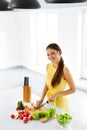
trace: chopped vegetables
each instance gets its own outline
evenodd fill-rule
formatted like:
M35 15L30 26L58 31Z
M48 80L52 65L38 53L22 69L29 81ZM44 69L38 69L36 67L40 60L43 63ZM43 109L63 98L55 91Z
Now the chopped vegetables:
M49 108L48 110L42 111L40 110L34 113L33 116L34 121L35 120L39 120L41 118L46 117L48 119L54 116L56 112L56 109L54 108Z
M70 114L66 113L61 114L57 115L56 110L55 108L43 109L45 110L40 109L35 111L36 112L31 113L31 111L28 111L31 109L27 106L24 106L23 102L22 101L18 101L17 103L17 107L16 108L17 114L12 114L9 116L13 119L16 119L23 120L23 123L26 123L30 120L34 120L32 119L37 120L41 119L39 120L43 119L43 118L47 120L48 120L55 117L56 114L58 124L63 127L66 127L70 122L72 118L72 116ZM32 106L35 104L31 103ZM33 107L32 110L34 109Z

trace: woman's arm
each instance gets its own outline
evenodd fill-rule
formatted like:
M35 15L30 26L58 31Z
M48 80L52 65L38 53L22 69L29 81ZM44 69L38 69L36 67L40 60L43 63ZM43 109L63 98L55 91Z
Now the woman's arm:
M36 101L36 106L37 108L41 105L39 104L42 104L43 101L48 90L48 88L46 84L45 84L42 94L40 100Z
M48 88L46 84L45 85L42 93L41 99L43 102L45 95L46 97L46 92L47 94Z
M65 79L67 82L69 86L69 90L65 91L68 93L65 94L71 94L75 92L76 91L76 87L74 81L70 72L68 68L65 68L64 71L64 75ZM69 92L67 92L67 91L68 91Z
M43 101L45 97L48 90L47 84L45 84L42 94L40 100L36 101L36 107L39 107L40 105ZM49 63L48 65L47 63L46 71L47 71Z
M76 91L76 87L74 81L70 72L68 68L65 68L63 72L64 74L64 78L67 82L69 86L69 89L64 91L59 91L61 92L56 93L52 96L49 98L49 101L53 102L57 97L62 96L68 95L74 93Z
M43 101L45 96L48 90L47 84L45 84L42 94L41 99L43 103ZM48 65L47 63L46 71L47 71L49 63Z

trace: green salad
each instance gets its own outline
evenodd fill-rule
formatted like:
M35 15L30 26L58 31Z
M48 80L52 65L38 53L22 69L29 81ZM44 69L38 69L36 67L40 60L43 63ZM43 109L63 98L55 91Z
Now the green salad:
M72 116L70 114L66 113L62 114L59 114L57 117L57 121L60 126L65 127L69 125L71 120L72 120Z

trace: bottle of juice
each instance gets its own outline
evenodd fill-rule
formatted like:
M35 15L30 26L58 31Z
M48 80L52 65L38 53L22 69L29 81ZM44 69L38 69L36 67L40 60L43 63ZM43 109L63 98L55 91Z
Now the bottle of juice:
M29 77L24 77L24 81L23 92L23 101L27 103L29 103L31 100L31 87L29 85Z

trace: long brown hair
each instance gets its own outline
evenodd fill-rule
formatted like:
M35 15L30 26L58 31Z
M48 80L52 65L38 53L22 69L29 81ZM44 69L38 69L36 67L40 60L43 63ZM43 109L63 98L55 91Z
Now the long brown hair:
M64 62L62 57L61 57L58 67L52 79L51 84L54 88L55 86L55 85L60 83L61 79L62 75L63 77L63 72ZM49 47L50 48L60 52L61 55L62 53L61 48L59 47L60 46L55 43L53 43L49 44L46 48L46 51Z

